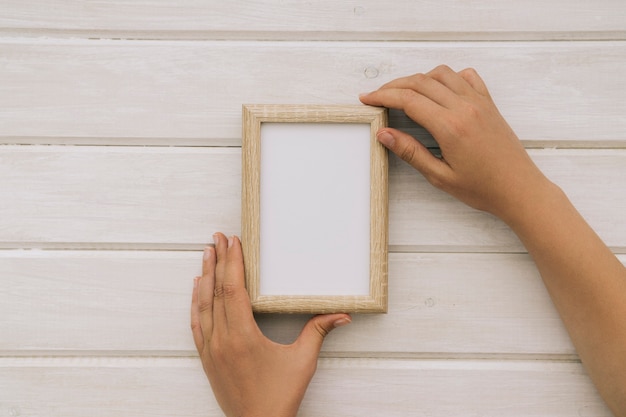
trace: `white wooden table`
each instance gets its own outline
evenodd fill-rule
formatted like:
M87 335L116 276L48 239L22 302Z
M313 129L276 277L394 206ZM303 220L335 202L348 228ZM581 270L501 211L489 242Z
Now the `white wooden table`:
M112 0L0 0L0 416L221 416L193 346L187 319L193 277L199 273L201 251L213 232L240 233L240 159L241 103L356 104L358 95L392 79L446 63L457 70L472 66L483 76L501 110L540 167L567 192L582 213L624 262L626 256L626 4L621 0L487 1L288 1ZM334 332L326 340L318 370L305 399L300 416L610 416L580 363L530 258L515 236L499 220L469 208L431 187L421 176L394 157L390 169L389 314L355 316L352 325ZM284 343L295 338L306 316L261 316L258 321L267 335ZM426 132L394 111L390 124L406 129L428 145L435 145Z

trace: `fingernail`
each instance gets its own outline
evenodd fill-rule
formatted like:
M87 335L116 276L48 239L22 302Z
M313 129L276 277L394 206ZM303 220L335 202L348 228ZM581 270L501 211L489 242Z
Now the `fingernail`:
M351 320L350 320L346 318L342 318L337 320L333 323L334 328L344 326L351 323Z
M194 288L197 288L198 284L199 277L195 277L194 280Z
M371 93L367 92L365 93L361 93L359 94L359 98L365 97L366 96L370 94Z
M203 260L209 260L211 255L210 247L205 247L204 250L203 256Z
M378 141L380 142L387 147L392 147L394 143L395 139L394 138L390 133L386 131L381 131L377 136Z
M234 240L234 236L230 236L228 239L228 248L232 247Z
M217 233L212 235L213 239L216 249L217 248L219 240Z

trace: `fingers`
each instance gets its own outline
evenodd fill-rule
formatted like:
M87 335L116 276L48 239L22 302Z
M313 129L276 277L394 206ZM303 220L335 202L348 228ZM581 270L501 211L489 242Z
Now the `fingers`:
M360 96L360 100L365 104L403 110L410 118L428 130L434 135L437 135L440 123L438 121L442 119L446 111L446 109L427 97L409 88L382 88L376 91L366 94Z
M228 250L226 260L226 268L227 276L225 277L224 284L225 291L224 295L225 309L229 325L234 323L240 328L250 328L247 326L256 326L249 297L245 287L245 278L243 258L241 243L237 236L231 236L228 240ZM226 288L231 288L228 294Z
M424 96L433 102L445 108L452 109L462 102L461 97L476 94L476 90L473 87L461 74L454 71L449 67L445 65L441 65L425 74L418 73L407 77L401 77L383 85L379 90L392 89L409 90Z
M221 233L215 233L213 236L217 261L215 273L214 301L213 312L213 316L217 326L223 329L227 329L226 313L224 303L224 283L226 272L226 262L225 262L227 250L227 238Z
M216 274L214 294L214 318L216 326L224 325L230 328L246 331L252 328L255 324L248 295L245 288L245 280L242 249L240 241L235 235L227 239L221 232L214 235L217 257Z
M475 90L482 95L487 96L485 97L490 97L490 94L485 83L476 71L472 68L466 68L458 73L460 77L461 77Z
M243 331L253 328L254 322L250 302L245 288L244 277L243 258L240 241L234 236L228 239L221 233L216 233L214 237L215 247L207 247L204 251L202 265L202 276L194 279L194 289L192 294L191 317L191 325L195 345L199 352L203 351L205 345L210 341L215 331L228 332L229 323L235 329Z
M201 353L204 347L204 338L200 321L200 315L198 301L198 282L201 277L196 277L194 280L194 285L192 294L191 313L191 325L192 333L195 345L198 352Z
M436 73L421 74L420 73L409 76L396 79L382 86L379 90L394 89L404 89L413 91L429 99L440 106L447 108L452 108L458 100L458 97L455 90L441 81L446 80L451 77L443 74L441 70ZM466 84L455 72L454 76ZM453 87L456 84L452 83ZM437 78L433 75L439 76Z
M437 158L424 146L418 141L411 136L398 130L390 128L384 128L379 131L377 135L378 140L386 147L420 172L432 183L436 185L442 183L444 178L448 175L450 168L447 163Z
M416 118L423 113L433 117L438 116L433 111L432 105L435 104L447 109L452 109L463 102L463 97L469 97L478 93L489 98L489 93L485 84L476 71L470 67L457 73L447 66L441 65L426 74L416 74L406 77L399 78L385 84L376 91L362 96L360 100L366 104L401 109L417 122L426 127L423 122ZM423 96L422 100L417 96Z
M321 349L325 337L334 329L351 323L351 317L347 314L330 314L326 315L318 315L310 319L304 327L298 338L294 344L305 351L305 354L313 356L317 356Z
M460 74L460 72L456 72L446 65L440 65L426 74L444 85L458 96L469 96L476 93L475 89Z
M211 247L206 247L203 254L202 268L203 276L196 279L196 283L193 296L196 301L195 313L195 319L200 325L202 336L202 342L210 340L213 330L214 323L213 314L215 275L216 260L215 249ZM201 352L203 345L199 347L196 333L194 333L194 340L199 351ZM192 324L194 317L192 314ZM192 306L192 312L194 311Z
M474 69L468 68L457 73L443 64L426 74L418 74L394 80L382 86L379 90L360 96L361 101L366 104L403 110L413 120L428 130L443 149L450 145L450 127L469 106L474 101L482 95L490 98L486 85ZM451 173L448 163L435 157L424 147L410 136L394 129L382 129L378 136L379 141L426 176L433 185L442 188Z

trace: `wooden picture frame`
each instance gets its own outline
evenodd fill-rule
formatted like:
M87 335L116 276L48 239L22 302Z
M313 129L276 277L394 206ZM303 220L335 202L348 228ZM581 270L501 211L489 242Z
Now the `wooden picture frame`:
M388 191L388 152L376 139L377 130L387 125L387 111L382 108L362 106L276 105L243 105L242 172L242 240L247 288L254 312L267 313L323 313L340 312L383 313L387 311ZM326 184L320 188L323 196L330 192L330 201L320 202L310 189L317 189L318 176L325 176ZM277 281L273 290L264 290L262 268ZM276 273L271 266L279 268L293 259L296 264L289 270ZM291 278L306 273L311 276L298 283ZM320 287L299 291L291 285ZM295 175L294 186L272 184L287 182ZM331 218L345 208L342 220ZM299 211L314 213L298 220ZM348 278L354 283L346 284L346 277L353 275L352 270L359 278ZM297 207L284 215L283 211L293 204ZM292 288L285 294L281 294L283 286ZM332 280L333 284L323 284L319 280ZM345 186L336 185L335 181L346 181ZM328 224L335 224L334 230L326 230ZM307 183L309 188L302 190L301 184ZM266 207L266 217L262 216L262 207ZM311 202L299 203L312 196ZM262 231L262 221L266 224L266 231ZM355 189L354 198L343 194L351 194ZM335 294L335 285L342 287ZM262 174L262 159L266 163ZM303 165L315 167L313 171Z

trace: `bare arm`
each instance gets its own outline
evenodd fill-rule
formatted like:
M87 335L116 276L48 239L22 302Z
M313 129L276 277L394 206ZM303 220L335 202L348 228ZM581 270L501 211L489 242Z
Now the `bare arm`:
M442 150L442 159L437 158L410 136L392 128L381 129L378 140L422 173L428 181L473 207L490 212L504 220L520 238L535 261L547 288L563 320L580 357L602 396L616 416L626 416L626 270L575 209L562 191L545 177L528 156L518 139L498 111L484 83L474 70L468 69L457 73L442 65L427 74L418 74L392 81L373 92L360 97L365 104L401 109L432 133Z
M554 303L562 318L579 355L600 393L616 416L626 416L626 269L587 224L559 188L548 185L544 196L535 203L529 201L520 210L512 210L508 223L521 239L534 259Z

